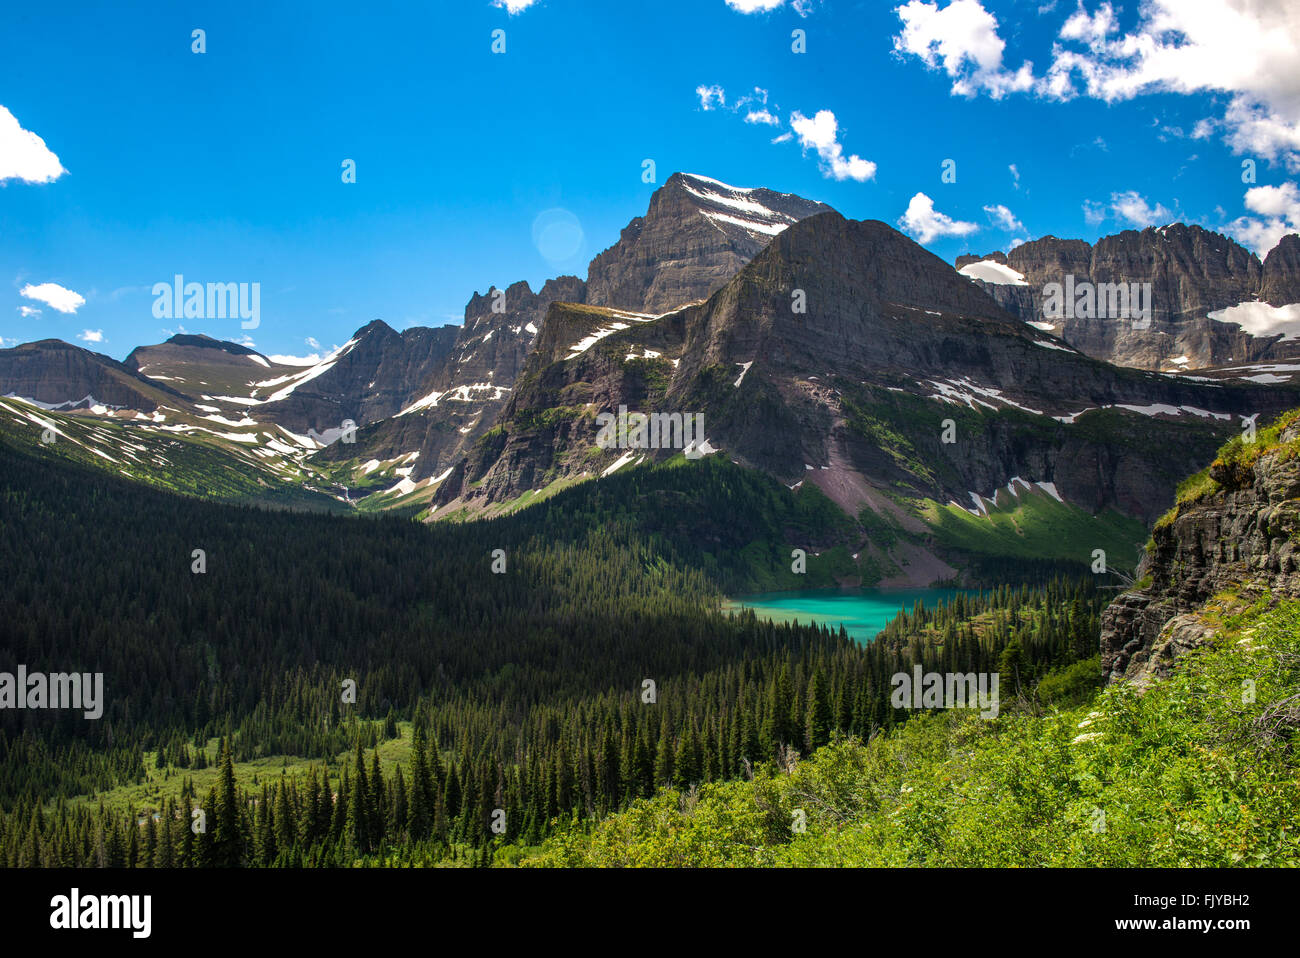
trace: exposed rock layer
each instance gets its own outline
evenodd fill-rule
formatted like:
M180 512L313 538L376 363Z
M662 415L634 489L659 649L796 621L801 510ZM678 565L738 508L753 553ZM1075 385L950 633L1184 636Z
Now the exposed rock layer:
M1153 530L1153 546L1138 571L1152 580L1147 587L1120 595L1103 613L1101 640L1102 666L1109 680L1129 679L1141 683L1167 674L1180 654L1208 640L1214 631L1198 613L1215 594L1230 591L1246 605L1268 592L1275 597L1300 597L1300 459L1280 447L1262 455L1244 477L1219 469L1210 471L1226 487L1180 509L1174 520ZM1300 433L1300 423L1283 432L1282 442L1294 440Z

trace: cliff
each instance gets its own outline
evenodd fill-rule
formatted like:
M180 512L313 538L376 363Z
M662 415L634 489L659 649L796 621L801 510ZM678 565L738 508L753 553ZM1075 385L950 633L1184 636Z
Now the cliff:
M1142 587L1122 595L1102 613L1101 663L1109 681L1130 680L1140 684L1168 674L1179 655L1214 638L1221 617L1233 609L1300 595L1300 422L1300 409L1281 416L1273 426L1258 431L1252 442L1240 436L1224 446L1210 468L1182 484L1178 504L1154 526L1152 541L1138 571Z

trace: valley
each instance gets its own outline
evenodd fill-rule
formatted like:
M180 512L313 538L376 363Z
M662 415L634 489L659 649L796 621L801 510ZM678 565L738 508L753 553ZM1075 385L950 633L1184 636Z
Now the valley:
M58 662L105 677L102 723L6 711L0 718L0 859L9 866L220 867L893 864L1147 864L1239 862L1240 830L1198 843L1123 845L1079 831L1093 803L1150 809L1154 785L1134 769L1133 748L1098 753L1115 792L1079 787L1092 724L1147 721L1214 755L1217 771L1184 786L1186 815L1170 828L1220 826L1207 796L1222 788L1261 804L1248 834L1271 836L1259 864L1295 861L1276 806L1292 756L1268 750L1258 783L1234 784L1235 760L1170 712L1164 691L1136 705L1124 695L1129 682L1229 683L1244 669L1271 668L1269 709L1294 682L1287 663L1219 649L1216 639L1284 628L1295 592L1289 461L1300 398L1288 328L1224 323L1227 298L1289 290L1288 265L1229 251L1236 286L1187 257L1231 241L1180 227L1122 235L1088 250L1142 248L1125 261L1047 239L952 267L883 221L855 221L794 195L675 173L580 279L570 275L473 294L460 326L395 328L376 318L309 365L279 363L249 347L189 332L131 351L124 362L52 339L0 350L0 541L13 571L0 604L0 672ZM1152 326L1186 361L1153 361L1142 316L1044 318L1038 291L1067 250L1082 282L1154 284ZM1001 676L1002 703L982 715L915 715L891 698L891 677L916 671ZM1057 818L1024 848L995 827L984 840L963 809L969 795L990 789L1007 824L1030 815L1002 786L1009 762L1041 763ZM822 796L807 838L782 831L795 794ZM1218 555L1227 534L1275 574L1253 579ZM921 799L898 799L917 790L944 813L939 833L909 832ZM722 846L700 838L692 807L726 821ZM181 827L198 810L218 824L203 833ZM1166 308L1174 265L1182 306ZM1233 717L1222 734L1253 734ZM1194 581L1188 563L1216 567ZM1230 498L1202 516L1209 495Z

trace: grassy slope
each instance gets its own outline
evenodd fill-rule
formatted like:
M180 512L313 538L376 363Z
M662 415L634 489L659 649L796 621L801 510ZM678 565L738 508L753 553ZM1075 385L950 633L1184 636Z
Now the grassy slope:
M961 711L925 713L867 744L850 739L826 747L788 773L763 768L753 780L705 786L692 796L667 789L583 833L577 828L553 838L524 864L619 866L1183 866L1300 865L1300 840L1293 813L1300 804L1300 767L1293 738L1300 717L1286 700L1300 693L1300 603L1288 603L1266 612L1255 610L1224 620L1217 644L1189 654L1172 677L1141 694L1127 685L1114 686L1075 707L1015 710L989 721ZM1255 700L1243 701L1243 681L1255 681ZM805 831L794 830L798 809L807 817Z
M193 783L197 795L201 798L218 782L219 739L208 739L204 752L209 764L204 769L160 769L156 767L157 751L144 751L145 776L143 780L97 793L72 799L70 805L96 806L102 801L109 810L122 811L127 809L162 808L167 797L179 803L183 787L187 780ZM233 763L237 781L252 788L267 783L274 785L282 774L302 780L310 766L324 766L321 760L288 755L272 755ZM411 722L398 722L399 738L387 740L380 738L378 752L384 776L395 775L399 765L409 772L411 736ZM353 751L348 749L333 757L329 764L332 774L337 774L344 760L352 757ZM362 728L373 725L382 734L383 721L365 721L360 723ZM369 764L371 749L367 747L366 760ZM189 749L192 756L196 751L191 742ZM50 801L48 807L53 808L58 803Z
M245 445L211 435L197 436L154 430L110 418L77 416L36 409L12 399L0 400L0 442L47 459L67 461L128 477L152 487L199 498L229 503L256 504L334 512L347 511L347 506L330 496L303 486L305 478L297 467L276 459L281 468L257 460ZM41 426L15 415L10 409L31 413L57 426L65 435L47 443L41 442ZM92 451L93 447L108 453L113 460Z
M1078 507L1060 502L1042 490L1027 491L1021 488L1019 497L1012 497L1003 488L999 493L997 507L987 504L988 516L975 515L962 507L928 501L921 506L920 514L943 544L962 552L1004 556L1027 560L1040 559L1070 561L1091 565L1093 549L1104 549L1109 565L1131 569L1136 563L1147 530L1140 522L1112 509L1094 517Z

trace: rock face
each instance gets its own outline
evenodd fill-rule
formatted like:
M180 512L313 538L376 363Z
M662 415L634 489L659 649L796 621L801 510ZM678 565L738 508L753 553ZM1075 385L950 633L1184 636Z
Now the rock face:
M1275 307L1300 302L1300 235L1291 234L1282 238L1278 245L1266 255L1263 266L1260 298Z
M517 282L502 290L490 287L486 294L475 293L466 307L464 321L461 327L444 327L435 331L452 339L449 348L414 379L402 403L384 418L359 432L355 445L332 445L317 455L326 460L345 460L355 457L385 460L417 450L420 454L410 477L415 481L444 473L446 464L457 461L493 423L501 410L533 346L548 307L556 301L581 301L586 285L575 276L547 280L540 292L534 294L526 281Z
M548 280L536 294L525 281L475 294L466 306L464 322L444 360L424 374L402 414L359 432L356 445L328 449L319 454L323 459L374 458L382 460L415 451L420 453L411 477L416 480L440 475L466 455L476 441L494 425L533 350L550 307L563 303L607 306L642 314L657 314L706 298L730 279L777 234L804 217L830 209L823 204L761 188L736 188L705 177L675 173L652 195L647 213L628 224L617 243L591 260L587 282L571 275Z
M765 470L785 482L857 484L864 502L873 499L868 487L945 501L969 502L972 489L990 494L1016 475L1051 482L1067 500L1097 512L1113 505L1128 514L1149 519L1165 509L1176 483L1222 442L1232 416L1265 403L1275 410L1300 394L1231 383L1216 385L1118 368L1093 360L1009 315L978 287L893 228L877 221L853 222L829 211L791 225L708 301L659 316L555 303L490 442L474 448L459 490L443 487L443 500L500 501L559 479L598 474L615 465L621 452L596 448L595 414L623 406L643 412L703 414L709 444L743 465ZM967 431L953 443L942 442L942 422L953 415ZM644 456L663 459L679 449L648 450ZM1080 413L1123 404L1130 410Z
M1300 458L1280 445L1262 454L1248 470L1227 468L1218 460L1209 473L1220 485L1216 491L1178 509L1175 519L1154 528L1153 546L1139 568L1138 576L1150 576L1150 586L1121 595L1103 612L1101 640L1102 667L1109 680L1129 680L1141 683L1167 675L1179 655L1211 638L1214 629L1197 613L1215 595L1229 589L1247 605L1267 592L1276 597L1300 597ZM1300 421L1283 430L1281 443L1294 442L1300 435Z
M824 204L762 188L735 188L706 177L676 173L652 196L647 214L631 221L616 244L594 258L589 267L586 303L656 314L707 298L740 270L782 230L801 219L831 209Z
M419 383L442 364L452 349L458 330L447 327L435 329L416 327L398 333L381 320L375 320L356 332L323 371L300 383L281 399L273 399L253 408L256 418L274 421L296 432L339 430L341 422L349 418L359 426L391 417L412 401ZM293 383L262 386L259 398L269 398ZM263 382L273 383L279 377L269 376Z
M45 406L66 409L84 408L94 405L151 412L164 402L177 406L187 406L187 399L181 392L164 383L152 381L143 376L132 366L62 341L50 339L21 345L11 349L0 350L0 395L23 397Z
M985 258L1006 264L1023 277L1024 285L977 279L1000 304L1025 322L1039 323L1085 354L1116 364L1146 369L1173 371L1300 356L1300 340L1283 341L1280 335L1254 335L1236 324L1210 318L1210 313L1262 299L1276 307L1300 301L1300 237L1288 236L1269 256L1267 265L1228 237L1194 226L1174 224L1165 227L1130 230L1100 239L1096 245L1049 236ZM1044 308L1047 284L1066 284L1068 276L1076 290L1083 284L1150 284L1149 324L1098 310L1093 315L1049 316ZM975 260L963 255L957 267L968 271Z

